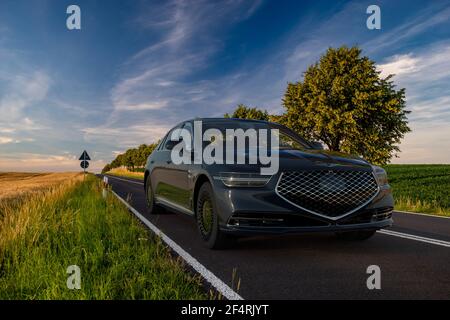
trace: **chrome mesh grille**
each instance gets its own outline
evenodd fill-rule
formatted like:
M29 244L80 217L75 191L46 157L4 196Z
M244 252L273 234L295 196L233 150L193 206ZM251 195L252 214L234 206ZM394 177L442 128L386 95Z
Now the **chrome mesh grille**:
M316 213L330 217L337 217L345 214L363 205L375 196L378 191L378 186L372 172L362 171L316 170L318 171L305 171L283 172L277 186L277 192L281 196L300 207Z

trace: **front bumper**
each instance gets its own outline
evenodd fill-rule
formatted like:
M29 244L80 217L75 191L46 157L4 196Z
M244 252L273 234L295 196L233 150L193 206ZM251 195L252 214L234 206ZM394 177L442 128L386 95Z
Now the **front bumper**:
M222 232L240 235L272 234L282 234L324 232L340 232L362 230L377 230L389 227L394 223L391 217L382 221L373 222L356 224L331 224L324 226L313 226L295 227L284 226L280 227L268 226L234 226L228 225L221 227Z
M275 191L276 179L272 179L266 186L258 188L227 188L219 181L215 181L213 187L215 191L221 230L227 233L240 234L272 234L318 232L337 232L359 230L376 230L392 226L392 212L394 203L390 187L387 185L380 188L379 192L371 202L357 211L334 220L305 211L295 206L278 196Z

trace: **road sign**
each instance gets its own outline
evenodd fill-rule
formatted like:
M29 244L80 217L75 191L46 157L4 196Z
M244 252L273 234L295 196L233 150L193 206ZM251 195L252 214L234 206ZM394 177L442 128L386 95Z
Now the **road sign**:
M86 169L89 167L89 162L87 161L82 160L80 164L81 168Z
M84 161L88 160L92 160L91 159L85 149L84 151L80 157L79 160L84 160Z
M85 149L79 159L80 160L82 160L80 164L81 168L83 168L83 171L86 172L86 170L89 166L89 164L88 160L91 160Z

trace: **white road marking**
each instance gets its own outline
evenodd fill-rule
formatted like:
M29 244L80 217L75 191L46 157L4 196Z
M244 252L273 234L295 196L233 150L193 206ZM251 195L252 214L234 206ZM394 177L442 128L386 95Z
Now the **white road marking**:
M409 214L416 215L431 217L435 218L439 218L450 219L450 217L448 216L444 216L436 215L421 213L412 212L404 211L394 210L394 212Z
M229 300L243 300L243 298L204 266L176 243L170 238L166 235L157 227L144 217L144 216L131 206L115 192L111 190L114 195L139 219L156 234L170 247L180 256L184 259L186 263L194 269L219 292L225 297Z
M379 230L376 232L392 236L408 239L427 243L445 247L450 247L450 242L446 241L429 238L414 235L405 233L398 232L390 230Z
M127 182L138 184L143 185L144 183L142 182L129 180L127 179L119 178L115 176L108 175L109 178L111 178Z

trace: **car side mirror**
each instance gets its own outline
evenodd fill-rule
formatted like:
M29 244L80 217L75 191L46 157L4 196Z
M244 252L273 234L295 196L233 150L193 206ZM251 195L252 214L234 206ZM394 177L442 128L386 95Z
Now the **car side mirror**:
M324 150L324 148L322 144L323 143L321 143L317 141L313 141L309 143L311 144L310 145L314 148L312 149L319 150Z

